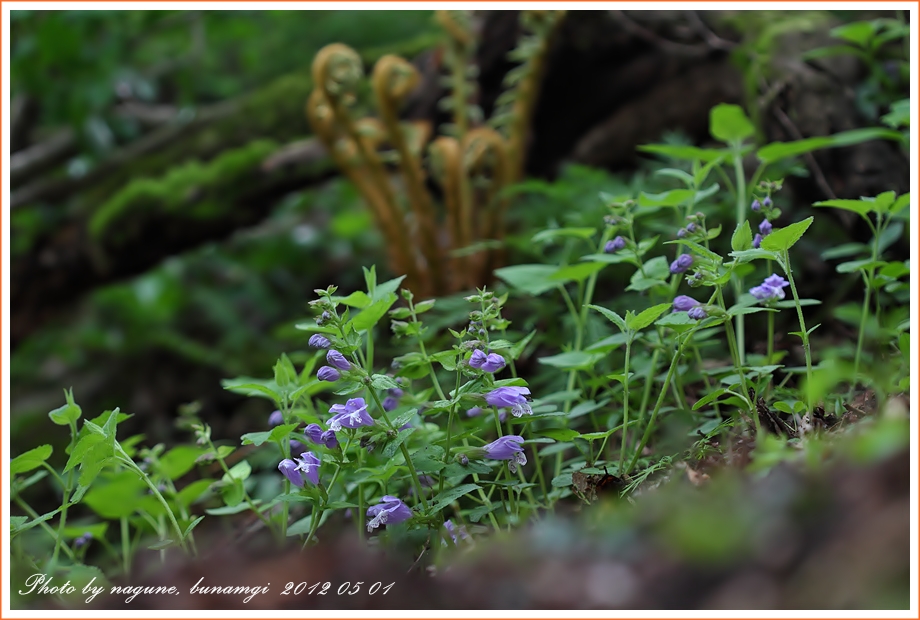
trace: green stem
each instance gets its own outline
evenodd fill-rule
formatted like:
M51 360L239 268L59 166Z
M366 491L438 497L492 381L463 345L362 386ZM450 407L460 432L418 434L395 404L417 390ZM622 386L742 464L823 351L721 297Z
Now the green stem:
M407 449L404 443L400 445L400 450L404 457L415 487L419 499L426 513L428 509L427 501L424 496L420 481ZM375 390L370 390L371 395L382 415L388 427L395 432L398 432L390 420Z
M736 182L736 223L740 226L746 219L746 201L747 195L744 172L739 143L734 146L734 166ZM735 321L737 330L739 363L743 366L745 359L745 335L744 314L738 314ZM735 301L740 300L744 287L743 279L739 277L734 277Z
M123 566L124 574L130 578L130 569L131 563L130 559L131 555L131 550L128 520L126 516L122 516L120 519Z
M806 329L805 323L800 301L795 283L789 258L788 250L785 250L783 265L790 283L790 286L793 296L799 321L804 350L806 362L807 384L806 396L809 414L813 411L812 393L811 392L813 387L812 378L812 363L810 342L809 335Z
M13 499L32 519L37 519L41 517L37 512L17 494ZM55 541L56 545L59 538L59 534L44 521L39 523L39 526ZM61 547L72 561L75 557L73 552L68 545L62 545Z
M618 465L618 473L622 472L625 459L626 447L628 442L629 428L628 430L629 418L629 366L631 349L632 335L631 331L627 335L624 368L624 375L623 386L624 390L623 407L623 426L621 447ZM650 377L649 382L652 382Z
M651 436L654 425L662 405L670 383L682 352L684 344L691 338L696 329L694 328L687 336L683 342L678 338L678 347L672 359L663 385L650 418L649 422L632 459L625 471L620 473L621 476L626 476L633 470L643 450Z

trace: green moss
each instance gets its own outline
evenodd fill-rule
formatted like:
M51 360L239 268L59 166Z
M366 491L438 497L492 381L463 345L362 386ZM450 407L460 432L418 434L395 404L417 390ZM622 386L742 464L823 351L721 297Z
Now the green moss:
M172 168L163 177L138 179L133 181L98 208L90 219L88 227L91 234L95 239L103 238L118 222L124 222L124 218L143 210L165 212L184 210L186 216L197 219L214 217L224 211L230 203L226 196L228 188L235 186L234 181L247 176L268 156L277 150L278 144L269 140L257 140L241 148L226 151L210 162L191 161Z

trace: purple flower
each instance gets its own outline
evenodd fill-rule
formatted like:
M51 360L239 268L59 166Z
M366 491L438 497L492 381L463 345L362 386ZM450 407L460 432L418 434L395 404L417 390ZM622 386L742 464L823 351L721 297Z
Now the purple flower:
M304 483L299 465L293 460L289 459L284 459L279 463L278 468L293 486L298 487L303 487Z
M686 229L687 233L691 233L695 232L696 228L696 224L692 223L687 224Z
M699 306L701 303L691 297L684 295L680 295L673 300L673 312L684 311L688 311L695 307Z
M366 515L373 518L367 523L367 531L370 532L384 524L396 524L407 520L412 517L412 510L397 497L386 495L382 499L377 505L371 506L367 509Z
M88 531L74 540L74 545L76 548L80 548L88 544L93 538L93 534Z
M772 206L773 202L769 196L768 196L763 200L763 205L768 208Z
M282 413L278 409L270 414L268 421L268 425L272 428L282 424L284 422Z
M392 396L388 396L383 400L382 405L384 411L389 412L397 408L399 403L398 404L398 399Z
M476 417L482 414L483 413L483 409L479 407L474 407L472 408L467 410L466 413L467 417Z
M339 445L335 432L331 430L327 430L321 434L320 441L326 448L331 449L336 449Z
M761 209L761 204L759 200L755 199L752 203L751 205L751 209L756 212L760 211Z
M481 365L481 369L486 372L493 373L500 371L506 364L504 358L500 355L491 352L486 358L486 361Z
M404 391L400 388L392 388L387 391L388 395L392 396L396 398L400 398L404 395Z
M321 366L317 372L317 378L322 381L333 382L338 381L341 375L340 375L339 371L332 367L328 366Z
M362 397L361 398L349 399L345 405L338 404L334 405L330 408L330 412L333 416L328 421L329 428L333 431L338 431L344 428L355 429L362 426L370 426L374 425L374 420L367 411L367 405Z
M528 462L520 444L524 441L521 436L511 435L506 435L487 445L482 448L485 458L497 460L509 460L509 468L513 473L516 469L517 464L524 465Z
M512 414L516 417L520 417L525 414L531 414L532 410L528 403L526 395L530 395L530 389L522 387L499 387L485 395L485 400L489 405L497 407L510 407Z
M686 229L682 228L678 230L677 235L676 233L677 238L684 238L686 235L688 231Z
M313 423L306 426L303 431L307 438L312 442L317 444L322 443L321 437L324 431L320 425L315 423Z
M670 264L670 273L675 274L682 273L688 270L693 264L693 257L688 254L682 254L677 257L677 259Z
M451 520L446 520L443 525L455 545L458 544L458 534L461 539L468 540L470 537L465 527L456 528Z
M771 233L773 229L772 225L769 220L764 219L759 226L758 229L761 235L765 237Z
M328 349L331 343L326 337L320 334L315 334L310 337L308 342L309 346L321 349Z
M474 350L468 362L469 366L478 369L480 369L487 360L487 354L481 350L477 349L478 350Z
M704 319L707 317L707 313L704 307L700 306L691 308L688 312L688 318L699 321Z
M761 285L750 289L750 294L760 301L769 301L780 300L785 298L784 288L790 284L780 276L773 274L765 279Z
M622 236L618 236L613 239L609 241L605 244L604 251L606 253L613 253L623 249L626 247L626 240Z
M289 459L285 459L280 462L278 468L287 479L296 487L303 487L305 479L315 485L319 484L319 467L321 463L320 459L312 452L303 452L299 458L293 460Z
M326 356L326 359L329 364L341 370L346 371L351 369L351 365L342 353L334 349L329 349Z
M763 237L760 233L758 233L754 236L752 244L754 248L760 248Z

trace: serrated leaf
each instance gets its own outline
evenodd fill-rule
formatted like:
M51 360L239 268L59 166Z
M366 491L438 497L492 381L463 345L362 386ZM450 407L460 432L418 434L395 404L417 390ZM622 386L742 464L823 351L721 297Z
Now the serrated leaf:
M663 303L648 308L626 321L628 327L631 331L636 332L640 331L653 323L666 311L671 307L671 303Z
M783 228L775 229L761 241L761 249L769 251L780 252L788 251L804 234L813 222L814 218L812 215L811 217Z
M386 296L363 309L360 313L351 320L350 324L353 329L358 332L366 331L378 323L386 314L389 309L397 301L397 296L393 293L388 293ZM375 297L377 292L375 290Z
M628 330L626 322L619 314L611 310L593 304L589 304L588 307L599 312L616 325L622 332L626 332Z
M731 246L733 251L744 251L752 248L753 238L751 227L749 222L746 219L743 223L736 227L731 239Z
M374 389L381 390L395 389L399 388L399 385L393 378L386 375L378 374L374 374L372 377L371 384Z

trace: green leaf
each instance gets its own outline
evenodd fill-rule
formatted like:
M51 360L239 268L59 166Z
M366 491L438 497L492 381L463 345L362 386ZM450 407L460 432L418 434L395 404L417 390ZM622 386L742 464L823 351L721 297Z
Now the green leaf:
M74 402L72 389L68 390L64 390L66 404L50 412L49 417L54 424L62 426L67 426L80 418L82 411L80 407Z
M556 228L543 230L534 235L531 239L531 243L536 243L553 241L559 238L574 238L589 239L597 232L597 228Z
M371 304L371 299L367 294L362 291L356 291L345 297L333 296L332 300L345 305L361 309L365 308Z
M666 311L671 307L671 303L663 303L648 308L636 315L627 319L627 326L631 331L636 332L640 331L653 323Z
M226 516L240 513L249 509L249 504L238 502L234 504L212 509L206 509L205 511L208 515L217 516ZM257 507L261 500L256 499L252 500Z
M818 207L833 207L857 213L864 216L873 210L874 203L870 201L845 199L835 199L814 203L813 206Z
M775 229L761 241L761 248L768 251L774 251L779 252L788 251L804 234L813 222L814 218L813 216L783 228Z
M755 129L752 123L740 106L732 104L719 104L710 110L710 133L716 139L726 143L739 143L754 134Z
M727 390L723 388L718 388L711 392L697 401L692 407L692 410L696 411L702 407L714 401L727 392Z
M229 482L232 480L238 480L243 481L249 478L252 471L252 468L246 459L234 465L222 478L222 481Z
M203 515L194 519L186 528L183 534L183 539L186 539L192 531L205 517Z
M522 354L524 350L536 334L538 330L532 330L529 334L516 344L511 347L510 351L510 355L513 360L517 360Z
M165 454L159 460L160 472L165 476L171 480L176 480L185 474L193 468L198 457L205 453L207 449L202 447L187 445L180 445L173 448Z
M377 301L364 309L349 322L355 331L360 332L368 330L378 323L386 314L389 309L398 299L396 295L392 293L388 293L384 298Z
M382 452L384 457L390 458L396 453L399 448L416 430L415 428L411 427L406 429L399 431L396 437L388 441ZM402 426L405 422L400 423L402 424L394 423L395 428Z
M605 357L604 353L589 353L582 351L570 351L547 357L538 358L539 363L567 370L577 369L584 370L591 368L596 362Z
M51 445L46 444L37 447L22 454L10 461L8 465L11 476L33 470L39 467L51 456L53 449Z
M551 428L538 431L539 435L559 441L568 441L579 436L579 432L572 429L564 428Z
M693 199L695 192L691 189L676 189L657 194L640 193L638 200L638 204L642 207L653 206L679 206Z
M607 264L603 262L583 262L561 267L551 275L551 279L557 283L561 283L573 281L580 282L604 268Z
M162 550L173 546L177 543L171 539L164 539L146 547L150 550Z
M445 463L442 461L444 453L444 448L430 443L412 454L410 458L418 474L424 474L436 473L445 467Z
M403 280L407 277L404 275L392 279L376 286L372 296L372 301L376 302L384 300L391 294L395 294Z
M667 244L680 244L691 248L698 254L703 257L715 262L720 263L722 262L722 257L714 252L708 249L702 245L693 241L682 239L665 242Z
M729 256L742 264L759 259L772 260L776 260L777 257L775 253L762 249L752 249L731 252Z
M628 330L626 322L620 315L613 311L593 304L589 304L588 307L601 313L618 327L623 332L627 332Z
M758 158L766 165L771 164L788 157L792 157L808 153L819 149L843 147L857 144L876 139L901 140L901 135L896 131L879 127L872 127L847 131L832 135L816 137L790 142L775 142L760 148L757 152Z
M868 21L857 21L834 28L829 32L836 38L845 40L863 48L867 48L871 39L875 36L876 29L873 23Z
M558 286L559 282L551 278L559 270L557 266L540 264L526 264L507 267L495 270L495 275L514 288L534 296L539 295Z
M178 492L176 498L178 502L187 508L202 496L210 487L214 480L210 479L201 479L191 483Z
M744 251L752 248L753 238L751 227L749 222L746 219L744 222L736 227L731 239L731 246L733 251Z
M721 160L725 158L729 155L728 151L712 149L704 149L693 146L670 145L660 144L651 144L649 145L638 145L637 150L672 158L691 161L696 160L707 162L711 162Z
M371 384L373 388L378 390L395 389L399 388L399 384L391 377L380 374L373 374Z
M461 497L481 488L479 485L470 483L461 485L444 491L431 499L431 504L429 507L428 514L433 515L449 505L453 502Z

